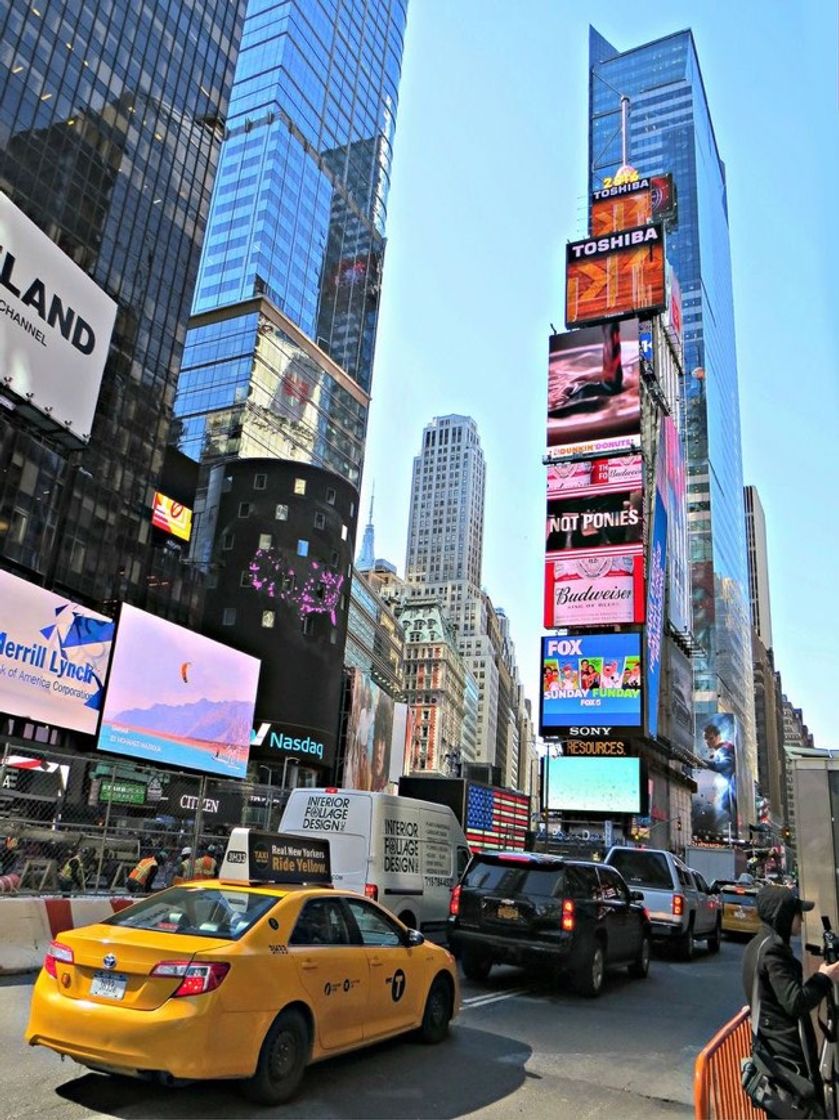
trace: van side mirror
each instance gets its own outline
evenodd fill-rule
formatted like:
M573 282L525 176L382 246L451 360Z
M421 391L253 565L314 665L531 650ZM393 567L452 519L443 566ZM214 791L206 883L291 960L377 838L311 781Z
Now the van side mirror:
M417 947L425 943L425 938L422 933L415 929L410 929L406 930L405 943L407 947Z

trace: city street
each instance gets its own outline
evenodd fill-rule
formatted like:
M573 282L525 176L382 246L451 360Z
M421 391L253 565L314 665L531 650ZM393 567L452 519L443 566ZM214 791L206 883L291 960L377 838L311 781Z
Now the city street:
M692 1071L697 1051L744 1002L739 982L743 944L726 941L717 957L702 950L690 965L656 956L646 982L614 974L600 999L588 1002L562 987L534 990L520 971L497 967L485 985L463 984L463 1010L446 1044L425 1048L405 1038L309 1068L299 1097L288 1106L263 1110L245 1101L232 1086L221 1082L173 1090L91 1074L43 1049L27 1049L22 1041L33 977L8 979L0 984L0 1077L3 1087L2 1120L42 1117L58 1120L95 1116L138 1118L207 1118L267 1116L322 1118L506 1117L524 1114L534 1120L591 1120L602 1117L690 1116L692 1112Z

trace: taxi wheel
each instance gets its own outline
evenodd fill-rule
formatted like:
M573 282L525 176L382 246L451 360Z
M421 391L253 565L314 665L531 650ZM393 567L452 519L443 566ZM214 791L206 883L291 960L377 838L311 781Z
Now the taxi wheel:
M306 1067L309 1055L309 1034L303 1015L291 1008L279 1015L268 1032L261 1048L255 1075L243 1084L244 1093L256 1103L272 1105L282 1103L290 1099L298 1089Z
M447 1036L453 1011L453 991L451 981L439 974L432 983L426 1002L424 1013L419 1033L419 1037L422 1042L428 1044L436 1044L440 1042Z

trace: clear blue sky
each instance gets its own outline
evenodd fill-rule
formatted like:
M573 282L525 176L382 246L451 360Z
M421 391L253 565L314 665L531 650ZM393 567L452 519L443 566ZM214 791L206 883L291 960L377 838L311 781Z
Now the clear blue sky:
M640 3L612 0L410 0L388 217L388 239L362 502L364 522L374 480L376 549L403 573L412 464L423 426L435 415L460 412L476 418L488 467L483 582L495 604L508 610L526 693L536 702L542 603L546 357L549 323L562 324L564 241L582 232L585 214L588 23L621 50L690 26L694 32L722 158L727 166L743 440L744 481L757 486L767 515L774 646L786 693L803 711L818 745L839 745L839 535L835 502L839 395L839 299L834 268L837 237L830 199L839 189L837 86L837 6L834 0Z

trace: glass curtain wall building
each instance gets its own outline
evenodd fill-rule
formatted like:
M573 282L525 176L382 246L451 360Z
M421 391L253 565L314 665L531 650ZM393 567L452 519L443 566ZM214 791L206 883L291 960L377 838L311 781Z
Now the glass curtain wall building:
M178 447L194 459L206 462L232 456L263 455L300 460L335 471L358 487L360 482L385 240L386 205L406 14L405 0L249 0L229 116L178 391Z
M14 411L0 411L0 564L38 582L47 582L94 606L126 600L164 610L150 590L151 501L163 465L179 365L227 110L245 3L217 0L54 0L44 4L7 3L0 8L0 189L119 305L89 445L69 457L27 426ZM188 568L173 563L170 582L178 586Z
M694 659L694 697L698 729L716 712L732 712L737 718L741 827L754 819L754 780L757 776L747 560L743 515L740 421L725 168L719 152L692 33L686 30L622 52L590 29L590 121L589 144L590 190L594 190L621 165L620 97L630 96L629 161L643 175L672 172L678 193L678 225L668 234L667 255L681 286L683 305L689 520L693 592L693 632L702 653ZM697 735L698 754L706 755L701 735Z

